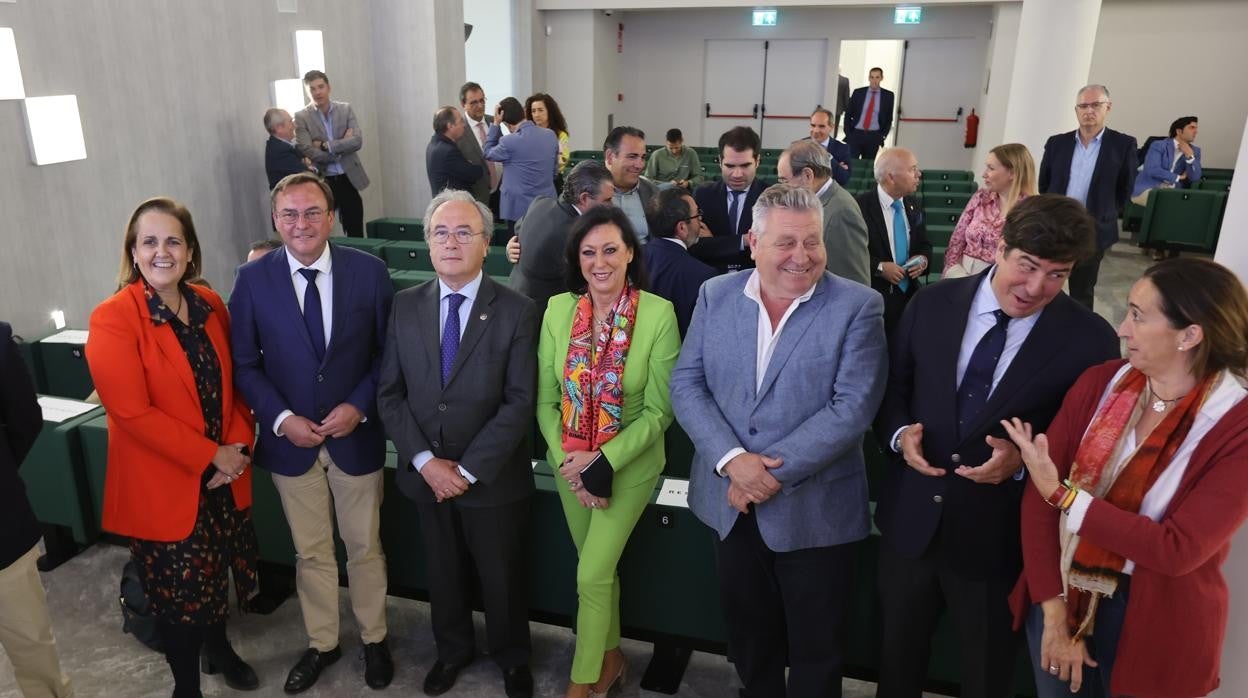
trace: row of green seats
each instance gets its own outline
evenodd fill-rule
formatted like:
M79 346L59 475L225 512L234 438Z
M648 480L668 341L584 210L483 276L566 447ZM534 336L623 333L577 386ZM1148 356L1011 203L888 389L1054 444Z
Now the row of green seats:
M384 217L368 221L365 228L366 239L424 241L424 230L423 221L418 218ZM501 246L506 244L508 238L506 222L496 222L491 233L491 245Z
M1212 191L1177 189L1159 189L1150 193L1142 218L1139 240L1141 246L1159 249L1173 249L1212 253L1216 250L1228 195L1226 191Z

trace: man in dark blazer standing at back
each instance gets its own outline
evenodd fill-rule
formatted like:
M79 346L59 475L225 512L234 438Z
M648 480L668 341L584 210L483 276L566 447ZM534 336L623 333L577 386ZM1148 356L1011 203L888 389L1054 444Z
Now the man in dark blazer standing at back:
M1107 322L1060 292L1073 264L1093 251L1094 224L1081 206L1065 196L1038 195L1021 200L1007 215L994 266L976 276L946 280L923 289L905 308L890 345L890 377L874 431L893 461L879 494L875 520L881 534L878 581L883 616L879 698L919 698L926 677L931 639L942 613L947 610L958 632L962 695L971 698L1010 696L1017 643L1007 598L1021 571L1019 507L1025 485L1020 457L998 421L1016 416L1044 432L1069 388L1085 369L1120 355L1118 338Z
M1112 105L1108 89L1104 85L1091 84L1078 91L1075 109L1080 129L1050 137L1045 145L1038 176L1038 188L1041 193L1065 194L1083 204L1096 221L1096 252L1078 264L1070 275L1070 295L1089 309L1093 309L1094 291L1104 253L1119 239L1118 219L1130 197L1138 164L1136 140L1131 136L1107 128L1105 124Z
M712 237L703 239L692 251L695 257L722 272L755 267L748 248L747 236L753 221L752 207L766 186L763 182L755 180L761 156L761 141L759 135L750 127L736 127L721 135L719 142L721 177L719 181L703 183L694 193L694 198L703 216L703 220Z
M312 169L311 162L300 154L295 143L295 126L293 118L284 109L270 108L264 114L264 126L269 135L266 145L265 164L270 191L283 177Z
M335 523L346 548L351 607L363 642L366 684L374 689L385 688L393 676L393 664L386 643L386 569L379 534L386 439L376 409L376 383L393 292L385 265L373 255L327 243L333 223L333 195L326 182L310 172L284 178L271 192L273 219L285 247L239 267L229 303L236 385L255 413L259 433L254 463L270 472L289 525L297 555L296 584L309 646L289 673L283 690L296 694L313 686L323 669L343 656L339 646L338 571L333 534Z
M883 77L883 70L878 67L870 68L868 76L869 86L861 87L852 92L844 117L846 141L850 149L850 157L873 160L878 150L883 144L891 129L895 98L893 91L879 87Z
M688 192L678 188L670 188L660 193L650 214L652 241L644 247L645 267L650 284L650 291L672 302L676 313L679 332L683 340L687 332L702 283L716 275L715 269L693 257L689 250L708 234L703 221L703 216L696 202Z
M884 149L876 158L874 168L877 187L856 197L867 227L871 277L871 284L884 298L884 320L886 336L890 337L907 303L918 291L920 284L918 277L928 270L933 249L928 239L922 209L909 197L917 191L921 175L915 156L911 151L900 147ZM910 266L904 266L911 259L918 259Z
M490 206L493 213L497 218L499 205L498 196L498 187L501 180L501 165L486 161L483 154L484 145L494 118L486 113L486 98L482 87L474 82L466 82L460 89L459 94L461 111L465 121L465 129L456 142L461 152L470 163L481 166L485 169L485 174L474 182L471 191L477 200Z
M403 493L416 502L429 576L432 626L439 655L422 686L426 695L440 695L452 687L460 670L475 658L472 589L479 583L482 593L490 656L502 669L507 697L532 696L532 678L528 667L530 646L527 605L527 530L534 487L528 439L535 411L537 326L534 302L481 273L493 225L489 209L464 191L443 191L434 197L425 212L425 233L437 279L399 293L394 302L378 387L378 409L400 456L395 480ZM475 566L476 580L464 573Z
M850 163L850 151L847 145L836 139L835 135L837 123L830 110L818 108L810 116L810 134L809 139L821 145L828 153L831 160L832 178L841 186L846 186L852 174Z
M19 467L33 446L43 426L43 419L32 379L14 343L11 326L0 321L0 643L12 663L15 682L23 696L69 696L72 692L69 680L61 670L44 589L37 568L41 532L19 474Z
M435 113L433 121L434 133L426 150L426 167L432 195L435 196L444 189L471 190L488 172L483 164L472 164L463 154L456 142L462 137L466 130L464 118L454 106L443 106Z

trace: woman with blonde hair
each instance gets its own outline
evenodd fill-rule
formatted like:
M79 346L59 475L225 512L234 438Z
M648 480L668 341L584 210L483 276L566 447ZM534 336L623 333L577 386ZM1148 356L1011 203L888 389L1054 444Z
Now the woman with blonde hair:
M1025 145L1017 143L1007 143L995 147L989 152L982 177L985 186L972 195L954 230L944 257L943 278L961 277L975 274L992 265L1006 216L1011 208L1023 198L1038 193L1035 162Z

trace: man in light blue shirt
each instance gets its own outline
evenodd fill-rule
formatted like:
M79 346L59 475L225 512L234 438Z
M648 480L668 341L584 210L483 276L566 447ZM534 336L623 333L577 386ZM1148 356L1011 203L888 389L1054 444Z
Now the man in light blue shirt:
M645 136L643 131L634 127L620 126L610 132L603 146L606 165L612 174L616 191L613 200L614 205L623 210L633 227L641 244L648 243L649 233L646 215L659 191L655 185L641 177L645 164Z

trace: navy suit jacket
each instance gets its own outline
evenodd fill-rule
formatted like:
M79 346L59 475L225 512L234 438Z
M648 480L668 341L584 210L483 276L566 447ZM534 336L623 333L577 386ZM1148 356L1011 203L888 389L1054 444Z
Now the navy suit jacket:
M881 262L893 262L902 265L906 260L894 260L888 236L888 231L877 189L874 187L856 197L868 230L868 247L870 259L871 286L883 295L885 302L884 316L886 329L890 335L907 302L920 288L919 278L911 279L906 292L901 291L900 287L890 283L882 277L878 269ZM926 256L930 266L934 249L927 236L924 214L915 201L908 197L903 200L903 207L910 227L908 245L908 257L919 255Z
M1130 198L1137 167L1137 147L1134 137L1106 128L1103 135L1099 153L1087 195L1086 208L1096 221L1098 247L1103 250L1113 245L1118 239L1117 221ZM1065 195L1070 181L1070 171L1075 147L1076 131L1051 136L1046 142L1038 176L1038 185L1040 193L1053 193Z
M950 279L922 288L906 307L890 343L890 378L876 421L875 432L891 464L879 493L875 521L887 544L907 558L918 558L936 543L943 562L971 577L1016 578L1021 566L1019 506L1026 482L1009 479L997 485L979 484L951 472L960 465L981 466L992 455L984 437L1007 438L998 420L1015 417L1031 423L1039 434L1047 429L1068 389L1085 370L1119 355L1119 342L1109 323L1060 292L1044 309L978 417L978 423L963 437L959 436L956 395L958 358L973 298L989 270L971 277ZM897 429L917 422L923 424L922 451L931 466L948 471L941 477L925 476L907 465L888 443Z
M295 292L285 250L269 254L239 268L229 302L235 384L257 416L259 436L253 461L276 474L295 476L305 473L315 462L320 447L301 448L274 433L274 420L285 410L319 423L331 410L346 401L366 417L348 437L326 439L324 443L336 465L349 475L367 474L383 467L385 436L376 406L376 388L393 291L387 270L382 260L354 249L330 244L332 263L332 329L323 361L317 361Z
M852 174L852 166L850 149L848 145L839 141L835 137L830 137L826 149L831 159L832 171L832 177L840 186L846 186Z
M729 218L727 185L723 180L705 183L696 189L693 196L703 216L703 221L713 235L709 238L703 238L690 250L695 257L721 271L727 270L728 265L737 265L743 268L754 267L748 247L741 239L752 228L752 208L766 186L756 178L747 191L741 205L743 209L739 215L737 228L733 230Z
M693 257L683 244L666 239L652 237L649 243L644 246L645 267L650 284L649 291L670 301L674 306L680 335L683 339L688 329L701 285L717 274L715 269Z
M471 191L477 181L488 174L483 164L472 164L464 155L455 142L443 135L434 133L426 149L426 165L428 178L433 197L445 189Z
M865 104L869 87L864 86L854 90L845 111L844 120L845 131L848 135L850 130L859 128L858 122ZM894 92L880 87L879 125L877 132L882 141L887 136L891 129L895 98Z
M266 143L265 164L270 191L283 178L289 175L309 171L303 162L303 158L295 146L271 135Z
M33 446L44 424L33 381L12 338L11 327L6 323L0 321L0 513L0 570L6 568L36 545L41 535L40 528L27 497L24 483L19 475L18 468Z

